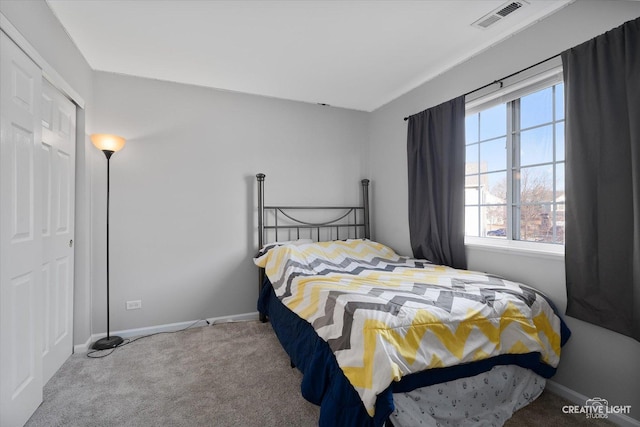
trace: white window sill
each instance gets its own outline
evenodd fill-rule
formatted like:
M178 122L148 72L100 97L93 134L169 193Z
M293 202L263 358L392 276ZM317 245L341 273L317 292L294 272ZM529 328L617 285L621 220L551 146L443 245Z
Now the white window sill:
M557 259L563 259L565 251L564 245L556 244L521 241L480 237L465 236L465 246L469 248L501 253L505 253L536 257Z

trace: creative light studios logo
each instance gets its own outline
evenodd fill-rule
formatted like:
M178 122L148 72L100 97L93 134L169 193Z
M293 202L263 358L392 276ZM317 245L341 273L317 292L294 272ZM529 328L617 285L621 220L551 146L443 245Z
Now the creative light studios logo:
M603 418L607 418L611 414L629 414L631 409L631 405L616 405L610 406L608 400L597 397L586 400L585 405L581 406L573 405L564 405L561 411L566 414L584 414L586 418L590 419Z

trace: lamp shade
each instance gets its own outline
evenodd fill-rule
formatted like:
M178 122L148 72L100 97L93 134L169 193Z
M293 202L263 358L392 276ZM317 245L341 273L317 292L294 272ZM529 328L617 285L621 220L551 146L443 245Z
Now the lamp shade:
M108 134L92 134L90 138L94 146L100 150L105 151L117 152L123 148L125 144L126 140L120 136Z

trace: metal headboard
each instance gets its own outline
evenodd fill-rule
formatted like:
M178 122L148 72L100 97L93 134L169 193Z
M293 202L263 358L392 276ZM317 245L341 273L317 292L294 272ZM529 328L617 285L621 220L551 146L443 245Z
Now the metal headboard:
M258 249L262 248L265 243L277 242L279 237L286 234L285 240L290 240L308 237L315 241L326 240L338 240L346 238L363 238L370 239L369 192L369 179L361 179L362 193L362 205L355 206L264 206L264 188L265 174L259 172L256 176L258 187ZM331 218L328 220L321 220L302 218L307 213L320 213L323 218ZM259 289L261 292L264 279L264 270L259 268ZM259 319L264 322L266 318L261 314ZM266 224L267 215L272 223ZM271 235L274 239L268 239Z
M259 172L256 176L258 185L258 247L261 248L271 241L278 241L286 230L286 240L298 239L302 237L307 237L319 242L324 236L326 240L337 240L347 238L370 238L368 179L361 180L362 190L362 205L356 206L264 206L264 188L265 174ZM322 213L331 219L316 220L302 219L303 213ZM268 231L273 231L274 239L269 239L267 235ZM267 224L265 220L269 214L272 224ZM304 231L301 237L301 230L306 230L306 235ZM325 231L325 235L321 235L321 230Z

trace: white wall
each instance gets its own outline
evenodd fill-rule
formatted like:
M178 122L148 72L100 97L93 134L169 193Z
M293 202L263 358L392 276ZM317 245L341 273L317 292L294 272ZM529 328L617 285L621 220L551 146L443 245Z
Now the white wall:
M94 75L95 132L117 133L127 138L127 146L111 158L111 331L124 330L256 311L257 289L257 271L251 260L257 247L256 172L266 173L265 202L314 204L315 199L337 204L351 204L359 200L364 161L362 155L366 141L368 117L367 113L100 72ZM93 314L94 333L106 331L104 253L106 158L95 150L101 158L94 159L93 194L93 235L94 239ZM127 300L142 300L142 309L125 311Z
M90 221L89 190L89 175L86 153L91 144L86 131L90 126L92 102L92 71L85 60L49 8L43 0L31 1L0 1L0 10L12 24L38 52L85 101L85 110L77 108L76 161L76 234L74 238L75 252L74 326L74 344L85 343L91 335L90 308L90 238L88 225Z
M407 217L406 123L403 118L450 99L526 67L594 37L640 15L640 3L621 1L577 1L555 14L404 95L372 113L369 130L369 149L371 178L376 184L372 200L375 217L373 233L377 239L406 254L410 253ZM608 398L611 404L632 406L632 416L640 420L640 343L622 335L567 317L573 336L564 349L562 360L555 381L585 396ZM469 268L498 274L536 286L550 294L556 304L562 308L566 306L566 293L563 259L531 257L484 250L475 247L467 249Z

